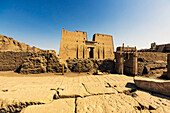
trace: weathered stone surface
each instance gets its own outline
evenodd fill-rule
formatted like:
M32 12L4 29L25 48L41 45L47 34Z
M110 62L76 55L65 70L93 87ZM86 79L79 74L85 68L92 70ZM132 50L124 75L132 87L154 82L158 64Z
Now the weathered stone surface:
M136 76L134 80L137 87L147 90L159 93L170 96L170 81L168 80L159 80L147 78L137 77Z
M42 50L40 49L35 47L31 47L28 45L24 43L21 43L16 40L12 40L14 39L6 36L0 35L0 51L6 51L21 52L37 52Z
M0 52L0 71L15 71L19 68L23 61L25 57L26 57L31 53L25 52L16 52L8 51L6 52Z
M59 56L63 59L67 59L82 58L91 58L106 59L111 58L109 59L114 59L114 52L113 39L111 35L101 34L94 34L93 37L93 41L88 41L87 38L87 34L86 32L78 31L73 32L69 31L66 31L64 28L62 31L62 34L60 48ZM91 49L89 53L89 51L90 47Z
M102 72L115 73L115 61L113 60L105 60L89 59L69 59L68 61L67 59L68 68L73 72L79 72L79 68L80 70L80 72L91 72L93 73L97 71L98 70L100 70Z
M58 99L60 100L56 100L49 104L41 105L29 106L20 113L75 113L75 99Z
M131 113L150 112L169 113L170 105L170 98L164 95L159 94L154 92L150 93L140 89L136 89L133 83L133 77L122 75L111 74L105 75L88 75L85 73L67 73L64 75L53 73L31 74L29 75L20 74L12 72L6 72L2 71L4 72L0 72L0 80L1 78L0 87L0 112L20 112L22 109L24 113L25 112L75 112L87 113L93 112L106 113L111 112L115 113L116 112L127 112ZM114 88L114 85L117 85L117 89ZM115 92L116 93L110 92L110 89ZM84 83L86 85L80 85ZM66 101L69 99L71 101Z
M85 89L81 83L74 83L70 84L71 83L67 84L64 84L60 86L58 91L59 93L59 97L62 98L68 98L73 97L71 98L76 97L83 97L89 95L90 95Z
M139 105L135 99L134 99L130 96L129 96L122 94L113 94L111 95L105 95L91 96L83 98L77 98L76 105L77 103L77 113L125 113L126 111L126 113L141 112L137 110L137 108Z
M168 54L168 58L167 62L168 64L168 66L167 73L168 71L167 75L169 80L170 78L170 54Z
M33 88L27 87L27 88L15 90L9 90L8 92L8 90L1 92L0 93L0 102L1 100L0 112L17 112L29 105L49 103L50 102L54 99L52 98L57 96L54 95L56 95L56 91L50 90L51 89L41 88Z
M52 73L58 72L62 72L62 65L64 65L64 71L66 72L67 68L66 70L67 67L65 62L61 62L60 58L57 56L55 52L45 51L40 51L42 52L32 53L24 59L24 60L19 70L20 73L27 74L31 73L32 74L42 73L49 72L54 72Z
M164 71L168 70L167 69L166 64L167 66L167 53L150 52L149 52L138 52L138 75L142 75L149 76L157 77L162 75Z
M118 92L112 88L107 87L107 84L99 82L94 82L92 83L83 83L83 85L89 94L90 92L91 95L100 94L105 94L112 93L116 94Z

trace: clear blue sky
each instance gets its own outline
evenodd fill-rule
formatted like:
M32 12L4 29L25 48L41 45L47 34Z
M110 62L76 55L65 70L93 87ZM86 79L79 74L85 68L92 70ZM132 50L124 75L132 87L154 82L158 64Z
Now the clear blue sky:
M0 34L12 37L17 40L21 42L44 49L53 49L59 52L60 43L62 28L71 31L79 30L82 31L86 31L88 35L88 39L91 40L94 33L103 33L113 35L114 39L113 38L115 47L119 46L123 44L131 46L136 46L138 49L143 48L149 48L151 42L156 42L157 44L170 43L170 0L0 0Z

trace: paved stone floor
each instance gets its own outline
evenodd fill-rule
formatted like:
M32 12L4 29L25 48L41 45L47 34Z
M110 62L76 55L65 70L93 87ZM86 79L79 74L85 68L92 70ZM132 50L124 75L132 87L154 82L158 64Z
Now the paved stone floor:
M134 113L138 112L147 113L170 113L170 97L151 92L148 92L137 88L134 84L133 77L122 75L113 74L105 75L89 75L85 73L68 73L64 75L51 73L51 74L24 75L11 72L0 72L0 112L11 112L34 113L118 113L116 112L125 113Z

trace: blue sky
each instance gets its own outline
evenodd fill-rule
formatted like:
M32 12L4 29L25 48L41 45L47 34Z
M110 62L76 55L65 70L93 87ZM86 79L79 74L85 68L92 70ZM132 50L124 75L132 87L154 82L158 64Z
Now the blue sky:
M78 30L87 32L88 38L90 41L94 33L101 33L113 35L114 41L114 47L120 46L124 43L130 46L135 46L139 49L144 48L149 48L151 42L156 42L157 44L170 43L170 0L0 0L0 34L12 37L16 40L34 46L44 49L53 49L59 52L60 43L62 28L65 28L66 30L73 31Z

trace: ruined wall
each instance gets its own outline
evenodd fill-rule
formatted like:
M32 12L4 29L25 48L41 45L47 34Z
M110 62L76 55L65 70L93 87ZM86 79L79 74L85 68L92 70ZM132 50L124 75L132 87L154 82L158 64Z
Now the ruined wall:
M129 58L125 59L124 66L124 73L127 74L137 75L138 74L138 70L137 63L138 65L137 61L137 57L136 53L130 53L130 55L129 53L127 57Z
M56 55L57 54L53 51L46 50L48 51L31 52L14 52L10 51L4 52L0 52L0 71L15 71L20 73L29 74L29 73L33 74L38 73L53 72L53 73L57 72L61 72L63 63L65 67L65 71L67 70L66 67L67 69L66 63L61 61L61 59Z
M97 45L94 51L96 55L95 58L104 59L110 59L108 58L113 59L115 58L114 53L113 39L111 35L99 34L94 34L93 38L94 39L92 40L97 42Z
M157 60L163 61L167 61L167 53L163 53L153 52L138 52L138 58L143 59L150 61L159 61Z
M116 72L119 74L123 74L124 72L124 57L122 53L116 53L116 66L115 64Z
M93 73L97 71L98 70L102 71L100 72L115 73L115 62L114 60L110 60L106 59L105 60L91 59L68 59L67 62L68 68L73 72L79 72L79 65L80 67L80 72L89 72Z
M31 53L25 52L13 52L10 51L6 52L0 52L0 71L16 71L22 63L25 57L26 57Z
M128 53L120 52L116 52L116 72L119 74L124 74L135 75L139 74L136 72L138 72L137 61L137 57L136 52L134 53Z
M56 55L56 53L48 51L40 51L42 52L32 53L28 55L28 56L24 58L23 62L18 70L18 72L26 74L31 74L29 73L33 74L49 72L55 73L58 72L56 73L62 72L62 65L64 65L65 72L67 71L67 67L65 62L62 62L60 58Z
M87 50L85 48L85 41L87 40L87 36L86 32L76 31L75 32L67 31L64 29L62 29L62 34L60 48L59 56L63 59L66 59L71 58L69 59L78 58L84 58L82 57L86 58L87 54L86 55L87 51L86 53Z
M167 71L167 53L150 52L149 52L138 52L138 75L152 76L156 76L160 75L159 76L163 74L164 71Z
M41 50L41 49L35 47L31 47L28 45L24 43L21 43L16 40L15 40L12 38L2 35L0 35L0 51L6 51L21 52L37 52Z
M168 66L168 70L167 68L168 72L168 79L170 79L170 54L168 54L168 61L167 59Z

